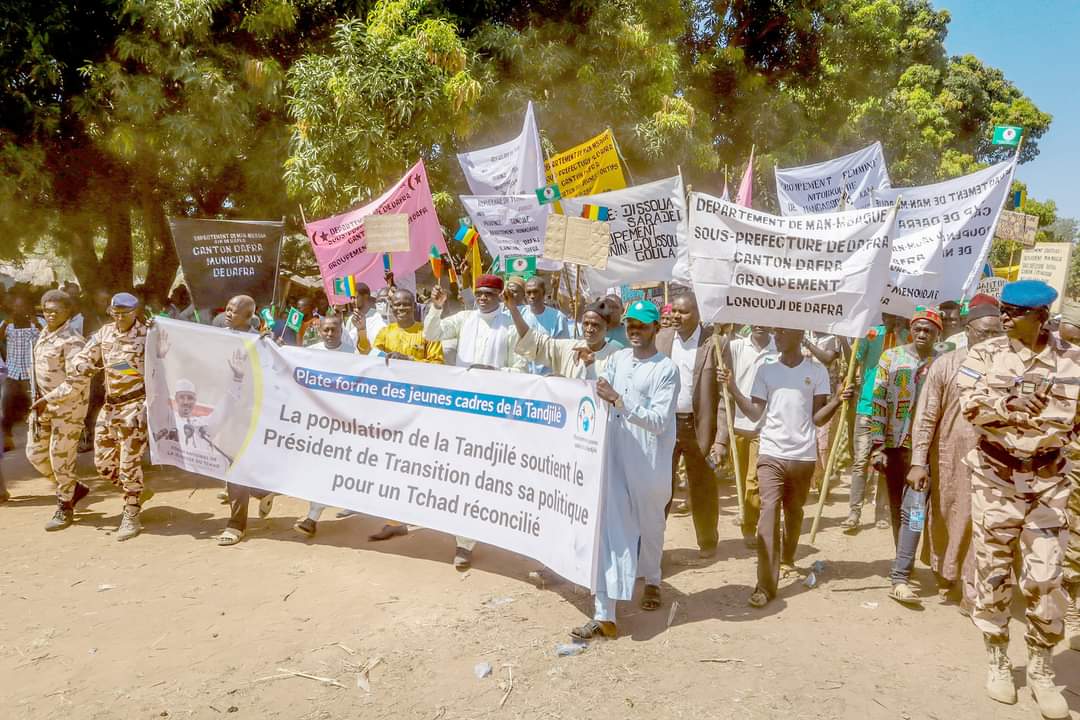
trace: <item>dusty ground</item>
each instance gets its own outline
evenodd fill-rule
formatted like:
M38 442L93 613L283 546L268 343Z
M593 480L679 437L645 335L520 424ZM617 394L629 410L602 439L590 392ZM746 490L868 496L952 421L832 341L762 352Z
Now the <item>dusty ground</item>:
M380 522L362 516L337 521L329 511L313 542L305 542L290 529L307 504L280 497L269 521L253 520L245 543L221 549L210 540L224 525L225 511L210 480L165 469L147 474L159 492L144 512L145 534L125 544L115 542L120 495L98 484L71 529L47 535L41 527L52 511L51 490L16 451L2 460L15 499L0 508L0 542L5 549L0 589L0 718L396 718L889 718L929 720L1038 718L1026 690L1015 708L995 704L983 695L983 652L979 634L955 609L931 599L923 612L907 611L885 597L891 544L889 531L868 529L851 539L837 529L846 495L842 487L816 547L800 547L800 567L821 559L828 565L818 588L787 580L779 600L761 612L746 607L755 565L730 522L734 503L726 501L717 560L698 562L689 518L672 518L666 538L664 608L652 614L621 604L621 639L594 644L577 657L556 657L555 644L567 641L566 629L585 620L589 596L549 574L530 578L538 563L482 546L473 571L461 576L449 565L453 539L424 529L383 544L365 541ZM1059 682L1080 693L1080 653L1058 649ZM1012 658L1023 668L1022 630L1015 623ZM332 679L344 687L284 674L280 668ZM486 661L495 675L477 680L473 667ZM915 575L933 596L930 574L923 567ZM368 664L367 688L358 685L359 670ZM1068 701L1080 712L1080 694L1069 692ZM89 456L80 460L84 475L90 475Z

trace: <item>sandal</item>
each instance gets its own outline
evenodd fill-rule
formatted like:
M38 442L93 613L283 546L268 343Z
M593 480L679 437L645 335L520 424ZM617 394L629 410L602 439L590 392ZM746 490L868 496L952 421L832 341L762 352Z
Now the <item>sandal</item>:
M258 515L260 519L265 519L270 515L272 508L275 495L273 494L269 494L260 499L258 509Z
M218 546L229 546L234 545L240 542L244 535L243 531L236 530L232 528L226 528L218 538Z
M569 633L573 639L587 640L597 637L605 639L611 639L615 638L617 634L616 625L614 622L592 620L581 626L574 628Z
M756 589L751 595L748 601L748 606L755 608L764 608L770 601L768 595L762 590Z
M385 524L379 531L368 536L368 541L382 541L390 539L394 537L407 535L408 531L408 527L404 525L397 525Z
M645 585L643 594L640 603L641 610L650 611L654 611L660 608L661 604L661 596L659 586L655 585Z
M905 583L898 583L893 585L889 593L890 598L904 605L911 606L922 606L922 600L914 593L909 585Z

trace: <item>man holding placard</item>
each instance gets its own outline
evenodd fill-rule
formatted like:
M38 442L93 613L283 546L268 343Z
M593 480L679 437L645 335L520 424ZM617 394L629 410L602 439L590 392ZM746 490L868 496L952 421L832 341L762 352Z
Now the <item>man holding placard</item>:
M736 404L752 423L762 422L757 469L761 500L760 517L757 526L758 565L756 586L748 601L751 607L762 608L776 597L781 569L787 575L795 572L794 562L803 519L803 509L816 463L817 427L826 425L844 402L854 396L853 388L847 387L831 397L828 370L819 362L802 354L803 330L777 329L774 335L778 355L767 360L756 372L750 396L741 392L732 372L725 367L717 373L719 381L726 384ZM784 515L781 530L781 507Z
M656 350L656 336L659 329L659 310L651 301L634 301L626 311L627 334L632 347L617 352L608 364L596 386L597 395L608 405L609 425L607 465L599 560L602 568L596 592L594 619L570 632L577 639L616 637L616 601L631 599L637 576L644 576L645 586L640 603L643 610L652 611L660 607L661 560L665 526L665 508L671 497L671 459L675 444L674 410L679 388L679 371L672 362Z

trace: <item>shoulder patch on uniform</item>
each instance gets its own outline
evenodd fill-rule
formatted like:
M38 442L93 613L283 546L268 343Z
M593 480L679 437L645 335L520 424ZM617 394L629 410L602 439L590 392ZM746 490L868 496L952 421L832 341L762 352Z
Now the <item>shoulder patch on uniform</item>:
M980 380L984 375L969 367L965 366L961 366L958 371L959 373L967 376L975 380Z

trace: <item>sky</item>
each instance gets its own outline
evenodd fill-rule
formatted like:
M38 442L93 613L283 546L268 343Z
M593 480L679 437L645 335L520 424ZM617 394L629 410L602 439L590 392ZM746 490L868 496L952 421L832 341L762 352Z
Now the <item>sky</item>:
M1072 0L935 0L935 6L949 11L952 18L945 44L950 55L974 54L989 65L997 67L1043 111L1054 116L1049 131L1039 140L1040 154L1036 159L1020 166L1016 177L1027 184L1030 194L1041 201L1052 199L1057 203L1059 217L1080 218L1080 183L1075 175L1080 165L1080 21L1080 2Z

